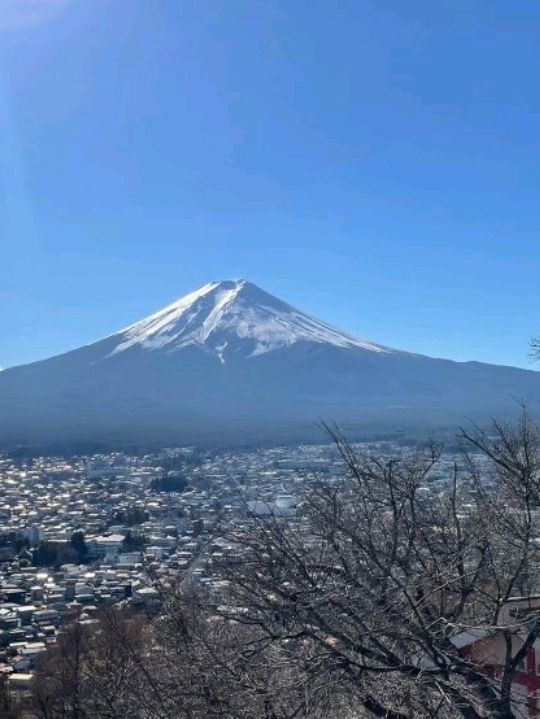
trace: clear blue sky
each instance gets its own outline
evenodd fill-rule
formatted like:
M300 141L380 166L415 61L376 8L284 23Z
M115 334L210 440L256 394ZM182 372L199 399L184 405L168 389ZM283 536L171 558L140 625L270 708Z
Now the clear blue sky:
M355 333L392 346L439 356L531 366L526 356L529 336L540 331L540 5L537 0L218 0L0 0L0 364L4 367L48 356L93 341L141 317L210 280L244 276L298 306Z

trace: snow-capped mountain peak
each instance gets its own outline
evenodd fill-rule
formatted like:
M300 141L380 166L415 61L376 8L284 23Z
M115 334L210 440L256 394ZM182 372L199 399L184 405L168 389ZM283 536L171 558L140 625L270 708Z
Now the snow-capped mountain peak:
M7 447L47 442L58 443L102 440L110 447L115 441L146 446L153 441L163 447L222 442L245 445L262 441L282 442L322 440L314 426L321 417L367 432L407 426L416 431L420 425L453 427L470 418L483 422L491 416L510 417L515 411L514 397L540 397L540 372L476 363L458 363L390 349L354 337L292 307L245 280L210 283L147 318L94 343L48 359L0 372L0 438Z
M214 354L224 364L230 352L241 353L253 357L301 342L328 344L340 347L355 347L375 352L390 352L388 348L352 336L298 310L245 280L228 280L209 283L171 304L154 314L128 327L115 335L120 341L111 354L117 354L133 348L173 352L191 345L196 345Z

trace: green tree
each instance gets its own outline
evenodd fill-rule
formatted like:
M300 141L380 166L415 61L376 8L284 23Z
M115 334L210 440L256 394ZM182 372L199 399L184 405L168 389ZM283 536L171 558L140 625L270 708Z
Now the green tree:
M88 556L88 549L87 545L85 541L85 537L84 532L79 530L73 533L70 539L70 545L77 554L80 562L83 563L87 560Z
M129 531L128 531L123 541L123 551L127 552L138 551L142 550L145 544L145 539L144 535L134 535Z

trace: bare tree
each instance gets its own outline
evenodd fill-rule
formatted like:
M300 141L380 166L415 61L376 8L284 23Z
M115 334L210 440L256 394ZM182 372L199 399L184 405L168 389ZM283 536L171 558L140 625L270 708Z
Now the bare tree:
M466 471L454 466L446 489L437 492L429 490L429 480L441 463L441 452L435 445L421 452L388 458L355 449L337 430L330 430L346 470L346 476L336 482L313 482L304 492L302 518L294 524L275 517L259 523L237 538L245 561L225 568L234 613L220 613L256 630L273 643L300 642L318 656L326 669L346 678L359 703L376 716L398 718L427 716L513 717L511 686L519 666L539 634L540 626L532 603L526 618L501 625L502 610L516 594L534 597L540 555L535 538L535 518L540 478L540 433L525 412L517 428L495 423L492 437L478 430L462 431ZM499 633L507 646L503 670L498 675L461 651L455 639L465 631Z
M13 699L10 692L8 684L8 678L6 674L0 674L0 716L3 719L22 719L22 710L20 706L20 703Z
M532 359L536 360L540 360L540 337L536 336L531 338L529 345L529 354Z
M291 719L308 716L317 719L332 716L348 716L352 705L347 693L338 691L341 678L326 665L324 658L312 651L312 647L302 642L275 642L258 628L236 620L227 616L228 610L214 606L207 594L183 593L172 596L156 629L156 644L160 646L159 660L162 696L168 697L173 710L170 716L221 717L240 719ZM178 665L183 666L182 679L178 678Z
M34 682L33 715L42 719L122 719L127 716L136 718L143 715L138 695L141 689L140 677L145 655L144 622L127 612L110 607L101 611L95 623L87 624L76 621L66 629L55 646L38 665Z
M150 620L111 608L103 613L96 625L70 633L38 674L36 697L41 719L118 719L127 715L136 719L268 719L382 717L389 719L514 718L519 700L511 688L527 653L540 635L540 550L537 540L540 508L540 431L525 411L517 425L495 423L488 433L476 427L461 430L462 455L450 463L437 445L387 456L355 447L335 428L329 429L343 466L341 476L305 482L297 518L249 519L229 537L236 544L236 560L222 562L222 583L212 590L195 590L185 584L164 593L161 613ZM497 665L484 653L467 650L469 638L495 641L501 650Z

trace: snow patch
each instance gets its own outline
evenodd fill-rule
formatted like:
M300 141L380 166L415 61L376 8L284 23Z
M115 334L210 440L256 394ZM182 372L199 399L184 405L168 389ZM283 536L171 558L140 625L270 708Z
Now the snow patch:
M191 345L199 346L216 355L221 363L226 363L225 351L243 351L248 357L255 357L302 342L325 344L346 348L355 347L378 353L387 353L393 351L388 348L350 335L294 308L244 280L209 283L189 294L154 314L126 328L115 335L119 341L111 356L136 347L152 351L159 350L173 352Z

